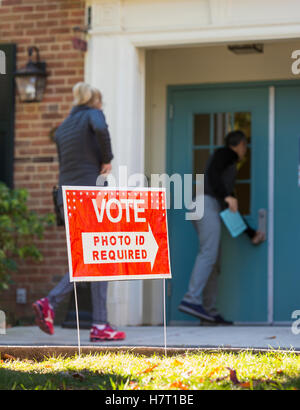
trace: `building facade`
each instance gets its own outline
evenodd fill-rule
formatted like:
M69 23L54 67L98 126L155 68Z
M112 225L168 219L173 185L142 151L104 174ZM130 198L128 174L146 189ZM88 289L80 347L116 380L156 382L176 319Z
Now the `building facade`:
M104 98L104 109L110 128L114 153L113 167L116 173L120 165L126 165L129 173L143 173L148 176L159 173L200 174L209 154L218 146L222 145L225 132L236 127L243 128L250 139L248 162L242 167L238 185L238 194L243 212L252 225L266 230L267 241L256 249L244 238L235 241L223 230L221 270L218 303L223 313L238 323L285 323L290 321L292 312L299 308L299 261L297 249L300 237L298 208L300 191L298 186L299 132L298 97L300 93L297 71L292 70L293 52L299 48L300 22L300 6L297 0L273 0L271 8L269 0L88 0L84 2L58 1L44 2L26 1L27 11L17 11L25 1L2 1L1 13L9 18L2 21L0 43L17 43L18 66L26 56L25 46L34 40L43 52L42 57L54 65L43 102L32 106L16 103L15 120L14 179L16 185L29 187L33 208L50 207L50 190L56 177L57 162L36 165L32 158L43 156L56 158L55 148L47 138L49 129L61 121L71 106L71 84L81 78L102 90ZM109 317L117 325L162 324L163 303L162 282L157 280L114 283L109 286ZM182 211L169 210L170 251L173 279L167 283L168 323L188 323L190 318L176 310L186 288L197 249L197 239L190 222L185 221ZM65 270L65 249L62 229L51 229L43 246L49 261L38 267L23 267L17 278L17 286L29 286L30 298L34 298L37 293ZM88 25L88 51L83 55L71 49L70 37L73 25ZM60 13L58 26L51 28L52 15ZM40 33L31 33L30 26L22 28L27 19ZM43 18L51 24L41 28ZM22 157L30 158L29 163L22 163ZM33 14L41 14L38 22ZM39 177L45 174L45 184ZM30 284L24 281L28 273ZM53 259L57 265L53 273Z

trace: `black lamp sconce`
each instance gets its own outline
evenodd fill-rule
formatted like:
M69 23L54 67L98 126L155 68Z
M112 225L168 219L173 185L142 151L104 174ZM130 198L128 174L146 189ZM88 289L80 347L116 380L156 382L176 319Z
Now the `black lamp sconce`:
M16 80L17 88L18 93L22 102L38 102L42 101L44 93L46 86L46 79L47 75L45 62L40 61L39 50L36 46L32 46L28 48L28 53L29 59L25 68L17 70L14 74ZM33 51L36 55L36 62L32 61Z

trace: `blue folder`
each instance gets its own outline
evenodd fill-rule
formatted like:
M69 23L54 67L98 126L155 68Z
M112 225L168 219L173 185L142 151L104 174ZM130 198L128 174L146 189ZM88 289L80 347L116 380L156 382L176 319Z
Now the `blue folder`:
M244 221L239 212L233 212L228 209L226 209L220 213L220 215L223 221L230 233L234 238L238 236L242 233L247 229L247 227Z

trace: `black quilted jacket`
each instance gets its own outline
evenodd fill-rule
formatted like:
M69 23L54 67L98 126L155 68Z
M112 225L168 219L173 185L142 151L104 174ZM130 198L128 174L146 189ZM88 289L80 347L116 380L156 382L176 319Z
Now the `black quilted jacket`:
M55 135L55 141L57 145L59 161L59 186L66 185L73 185L92 186L96 185L96 180L100 172L102 163L109 163L113 157L109 132L103 111L82 105L73 108L69 115L57 129ZM63 204L61 188L58 195L58 205Z

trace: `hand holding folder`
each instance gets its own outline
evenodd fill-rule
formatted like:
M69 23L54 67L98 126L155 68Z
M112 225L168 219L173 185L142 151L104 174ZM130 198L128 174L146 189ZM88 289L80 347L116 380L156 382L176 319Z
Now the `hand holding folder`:
M237 212L233 212L228 209L226 209L220 213L220 215L223 221L230 233L233 238L237 237L247 229L247 227L243 219L238 211Z

